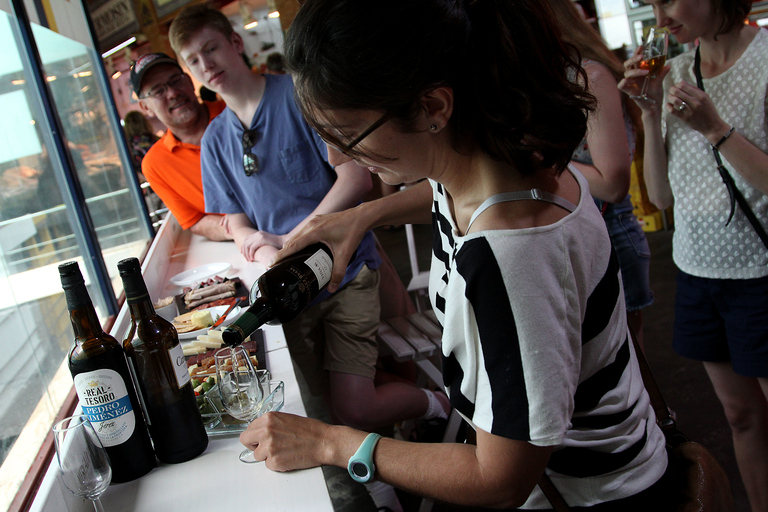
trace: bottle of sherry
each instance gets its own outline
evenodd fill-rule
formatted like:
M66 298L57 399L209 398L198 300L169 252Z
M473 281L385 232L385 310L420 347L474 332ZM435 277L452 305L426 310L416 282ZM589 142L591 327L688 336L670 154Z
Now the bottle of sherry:
M130 309L131 323L123 345L136 377L143 400L150 432L158 459L166 463L180 463L194 458L207 448L208 439L192 388L190 375L176 329L167 321L156 314L141 273L139 261L135 258L128 258L118 262L118 269L123 282L126 299Z
M222 336L224 343L230 346L236 346L240 344L263 324L281 324L294 319L325 289L330 280L333 263L332 251L323 243L316 243L284 259L259 277L257 282L258 290L252 304L237 320L224 329Z
M67 262L58 267L74 334L74 340L68 356L68 362L83 413L89 418L110 459L112 470L112 481L116 483L131 481L147 473L156 466L155 456L123 348L115 338L104 332L90 298L77 262Z

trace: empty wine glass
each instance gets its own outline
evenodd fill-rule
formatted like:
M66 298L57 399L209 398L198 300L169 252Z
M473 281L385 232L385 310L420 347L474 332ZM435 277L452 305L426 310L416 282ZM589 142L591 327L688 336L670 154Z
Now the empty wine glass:
M253 365L246 350L241 346L230 348L222 348L214 354L217 377L217 385L223 408L232 416L248 423L260 415L264 398L262 378L265 370L256 370ZM251 463L255 461L250 450L244 450L239 457L242 462Z
M658 27L650 27L649 31L644 39L642 58L639 64L639 68L650 71L644 79L640 95L632 98L653 102L656 101L647 96L647 90L649 79L657 77L655 76L665 65L668 46L668 30Z
M91 500L97 512L105 512L99 498L110 484L112 475L109 459L87 416L77 415L64 419L53 426L53 431L58 461L62 480L69 491L78 496Z

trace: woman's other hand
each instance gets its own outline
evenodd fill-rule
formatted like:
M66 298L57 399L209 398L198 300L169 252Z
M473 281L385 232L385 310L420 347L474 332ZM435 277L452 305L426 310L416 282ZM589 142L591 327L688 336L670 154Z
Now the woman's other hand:
M331 279L327 288L330 293L336 291L344 278L348 264L354 252L359 245L368 228L367 226L358 226L356 208L348 210L316 216L309 220L303 228L284 244L281 250L277 252L271 264L273 264L313 243L322 242L330 248L334 257Z
M709 95L693 84L682 81L670 87L664 107L668 113L680 119L693 129L701 133L711 142L716 142L731 127L719 115Z

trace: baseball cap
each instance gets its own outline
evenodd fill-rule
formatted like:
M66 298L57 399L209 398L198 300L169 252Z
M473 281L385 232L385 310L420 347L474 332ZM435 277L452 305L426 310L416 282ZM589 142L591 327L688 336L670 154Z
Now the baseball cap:
M133 90L138 97L143 77L148 70L154 66L160 64L171 64L181 69L181 67L176 60L164 53L148 53L141 56L132 63L130 75L130 83Z

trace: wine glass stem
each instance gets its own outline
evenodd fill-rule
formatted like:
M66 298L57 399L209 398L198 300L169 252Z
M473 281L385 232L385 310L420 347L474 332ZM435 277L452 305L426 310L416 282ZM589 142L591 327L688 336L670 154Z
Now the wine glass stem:
M99 498L96 498L92 500L94 506L95 512L105 512L105 510Z
M650 77L650 75L646 75L645 79L644 80L641 92L641 96L642 98L646 98L647 96L647 92L648 84Z

